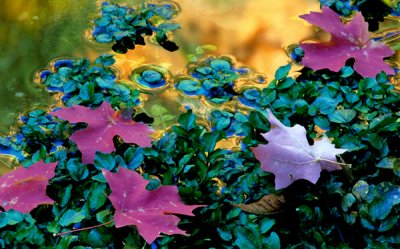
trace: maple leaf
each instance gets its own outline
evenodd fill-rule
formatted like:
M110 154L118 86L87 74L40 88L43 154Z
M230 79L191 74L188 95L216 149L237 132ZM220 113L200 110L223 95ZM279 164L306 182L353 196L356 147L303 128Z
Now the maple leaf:
M93 163L96 150L106 153L112 152L114 150L113 137L118 134L126 143L134 143L144 147L151 146L151 139L149 136L153 130L145 124L135 122L130 119L126 119L116 111L114 111L108 102L103 102L98 108L94 110L90 108L81 106L75 106L68 108L63 108L52 112L52 115L68 121L72 123L85 122L89 125L86 129L75 132L70 138L71 140L75 142L82 153L82 162L86 164Z
M358 12L351 21L346 24L342 23L339 15L328 7L324 6L321 13L315 12L299 16L310 23L318 26L331 34L331 40L327 42L308 44L310 43L303 43L299 46L304 50L304 56L301 62L306 66L314 70L318 70L326 68L331 70L337 72L344 66L347 59L351 58L355 58L354 68L358 73L364 77L374 77L382 71L388 74L394 74L394 69L384 62L383 58L393 55L394 51L392 50L382 42L374 41L368 31L368 23L364 21L362 14Z
M268 141L268 144L251 148L256 157L261 163L261 168L274 174L275 176L275 188L280 189L288 186L297 179L306 179L315 184L320 176L320 172L324 169L330 171L342 169L340 165L336 160L335 155L343 153L347 150L343 149L336 149L329 139L324 136L321 140L315 141L314 145L310 146L306 137L306 131L303 126L297 125L290 127L285 126L268 110L269 115L268 119L271 125L271 131L261 135Z
M136 225L141 236L150 244L159 236L161 232L169 235L174 234L187 234L176 226L179 221L178 217L171 214L180 214L193 216L192 210L203 205L184 205L178 194L178 190L176 186L163 186L151 191L146 190L147 181L137 172L124 168L120 167L115 175L109 171L103 169L103 174L109 184L112 191L111 195L108 197L112 203L116 211L114 217L114 221L117 228L130 225Z
M43 162L39 162L27 168L19 167L15 169L15 170L0 177L0 205L6 210L13 209L22 213L28 213L40 204L52 204L54 201L46 195L46 189L49 180L56 175L54 171L57 163L52 163L44 164Z

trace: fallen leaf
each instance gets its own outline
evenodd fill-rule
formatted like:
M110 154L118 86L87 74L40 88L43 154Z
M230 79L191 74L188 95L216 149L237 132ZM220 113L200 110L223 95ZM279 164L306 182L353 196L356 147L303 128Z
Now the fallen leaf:
M336 149L329 139L324 137L320 140L314 142L314 145L310 146L306 137L306 131L304 127L299 125L292 127L286 127L268 110L269 115L268 119L271 125L271 131L261 135L268 141L268 144L251 148L256 157L261 163L261 168L266 171L273 173L275 176L275 188L280 189L288 186L297 179L306 179L315 184L320 177L320 173L323 169L330 171L341 169L340 163L337 162L335 155L343 153L347 150L343 149Z
M15 169L15 170L0 177L0 206L7 210L13 209L22 213L28 213L39 205L42 204L52 204L54 201L46 195L46 189L49 180L56 175L54 171L57 163L44 164L42 161L27 168L19 167Z
M387 46L383 42L374 41L368 31L368 23L364 19L361 13L358 11L351 21L346 24L342 23L339 15L327 6L322 6L322 13L316 12L312 13L299 16L310 23L318 26L331 34L331 40L327 42L315 43L301 43L300 47L304 50L304 56L301 62L306 66L314 70L327 69L337 72L344 66L347 59L351 58L355 58L354 68L358 73L364 77L374 77L382 71L391 75L395 74L394 69L384 62L383 58L393 55L394 51Z
M131 225L135 225L138 229L139 234L150 244L162 233L170 235L173 234L179 234L186 235L185 231L178 228L179 218L172 214L180 214L193 216L192 211L196 208L204 205L185 205L181 200L176 186L163 186L151 191L146 190L147 181L137 172L124 168L120 167L115 175L109 171L103 169L102 172L110 186L112 192L109 198L115 209L114 221L117 228Z
M75 132L70 138L71 140L75 142L82 153L82 162L86 164L93 163L96 150L106 153L114 151L113 137L118 134L126 143L134 143L142 147L151 146L151 139L149 136L153 130L145 124L135 122L130 119L126 119L118 112L114 111L108 102L103 102L98 108L94 110L90 108L81 106L75 106L68 108L63 108L52 112L52 115L68 121L72 123L85 122L89 125L86 129Z
M269 214L273 214L281 211L285 202L284 196L282 195L273 194L269 194L264 196L259 200L253 203L247 204L233 204L233 206L235 206L243 210L244 211L256 214L261 214L265 215Z

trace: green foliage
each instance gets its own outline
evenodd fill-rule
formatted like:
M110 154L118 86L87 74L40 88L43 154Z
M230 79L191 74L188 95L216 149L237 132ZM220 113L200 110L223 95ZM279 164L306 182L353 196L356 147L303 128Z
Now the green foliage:
M96 152L93 164L84 164L81 159L83 154L69 138L76 130L83 128L82 124L71 125L50 115L45 110L34 110L22 116L13 134L0 139L0 153L15 155L25 167L39 161L58 162L54 178L50 180L47 193L55 202L53 206L39 206L29 214L22 214L13 210L0 213L0 248L218 248L396 248L400 246L399 220L400 210L400 149L399 94L383 72L372 78L363 78L347 65L337 73L323 70L315 72L305 67L295 79L289 76L290 64L278 68L273 81L262 88L245 86L242 92L236 91L235 84L238 79L251 81L245 68L238 68L228 57L206 59L190 66L187 75L176 77L176 88L188 95L202 95L215 106L238 97L239 101L251 108L233 111L224 107L212 109L207 116L210 127L202 126L191 109L177 117L161 104L153 104L148 111L155 119L154 127L169 128L147 148L124 142L120 137L114 136L115 151L110 153ZM107 197L111 191L101 170L116 171L119 166L140 172L150 183L145 187L150 191L164 185L176 185L185 204L203 204L207 206L195 211L194 217L180 215L179 228L186 231L188 235L164 235L148 246L133 226L116 229L113 221L114 209ZM305 180L299 180L279 192L274 189L274 175L263 171L250 148L267 142L260 134L270 130L266 109L270 109L286 126L301 125L305 127L310 142L320 137L321 133L329 137L336 146L348 150L341 159L352 167L343 166L343 171L323 172L315 185ZM45 70L40 75L40 81L48 90L63 93L62 102L69 107L77 104L94 108L106 100L116 109L124 111L131 110L139 104L139 91L127 85L116 83L117 76L112 69L115 60L109 55L101 55L91 66L87 59L75 60L60 60L54 63L52 70ZM143 36L155 32L157 41L164 47L172 46L165 36L179 27L170 21L176 14L172 5L147 4L138 13L126 7L105 3L102 7L102 17L95 20L94 36L98 42L115 42L114 49L123 53L134 44L141 44ZM284 195L284 208L268 215L258 215L246 212L231 204L252 204L268 194ZM153 70L145 70L141 75L143 81L157 85L163 83L161 74ZM219 146L224 140L233 138L240 142L241 149ZM295 61L302 56L302 51L295 47ZM116 24L120 30L105 28Z
M92 34L96 41L100 43L114 43L112 49L119 53L127 53L128 49L134 49L136 45L145 45L144 36L151 36L154 32L156 41L164 48L170 51L174 51L179 48L176 44L168 39L168 35L172 32L180 28L180 25L171 21L178 13L178 7L173 3L147 3L136 9L125 6L121 6L107 2L102 2L101 16L94 20L94 28Z
M45 70L40 73L40 84L43 84L50 92L60 92L64 94L61 99L66 106L81 105L91 107L97 107L104 101L109 102L113 108L121 109L134 107L140 103L139 98L139 91L127 85L114 83L116 79L115 70L110 67L114 64L115 60L112 55L105 54L99 56L91 66L88 59L64 60L59 60L54 63L54 71Z

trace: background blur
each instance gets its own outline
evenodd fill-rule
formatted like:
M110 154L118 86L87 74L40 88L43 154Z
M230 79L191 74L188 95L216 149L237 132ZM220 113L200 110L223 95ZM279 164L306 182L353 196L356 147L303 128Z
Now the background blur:
M156 46L140 46L126 55L118 55L118 61L129 67L134 67L143 63L156 63L164 66L174 73L184 72L189 55L194 54L198 46L209 44L216 46L216 50L209 53L219 55L233 55L240 63L245 64L266 75L269 80L276 69L289 61L283 49L289 45L311 37L313 32L310 26L300 19L298 15L319 9L318 0L246 0L177 0L182 10L176 21L183 27L173 38L181 48L178 52L171 53ZM51 95L33 85L33 80L37 71L48 66L52 60L62 57L88 57L92 59L101 53L110 52L86 40L85 33L91 26L91 20L98 15L99 6L96 0L0 0L0 135L8 134L10 127L20 114L38 106L48 106L52 101ZM130 4L140 2L140 0L115 0L111 2Z

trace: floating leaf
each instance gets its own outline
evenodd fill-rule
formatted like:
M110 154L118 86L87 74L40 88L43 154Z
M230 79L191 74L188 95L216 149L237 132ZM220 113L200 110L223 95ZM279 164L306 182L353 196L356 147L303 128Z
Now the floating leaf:
M247 204L232 204L235 206L243 210L244 211L256 214L271 214L276 213L282 210L285 200L283 195L271 194L263 196L260 200L259 200L253 203Z
M0 177L0 206L7 210L13 209L23 213L28 213L39 205L42 204L52 204L54 201L46 195L46 189L48 182L55 175L54 171L57 163L44 164L42 161L27 168L19 167L13 171Z
M135 122L130 119L124 119L124 117L112 109L109 103L104 102L95 110L81 106L75 106L68 108L59 109L53 112L52 115L67 120L72 123L82 122L86 122L89 126L85 129L76 132L69 138L77 144L79 149L82 153L82 162L86 164L93 163L95 152L99 151L107 153L114 151L113 137L117 135L121 136L124 141L128 143L135 143L141 146L151 146L151 140L149 136L152 131L146 124L138 123Z
M271 129L268 133L262 134L269 144L259 146L252 149L256 157L261 163L262 169L271 172L275 175L275 186L277 190L288 186L297 179L305 179L310 181L315 184L320 176L320 172L325 169L329 171L342 169L340 165L336 160L335 155L343 153L347 150L343 149L336 149L329 139L324 136L321 140L315 141L314 145L310 146L307 140L305 128L299 125L292 127L285 127L268 109L269 115L268 119L271 124Z
M330 41L318 43L303 43L299 46L304 50L304 56L301 62L306 66L315 70L328 69L337 72L344 66L347 59L351 58L355 58L354 68L358 73L364 77L374 77L382 71L388 74L394 74L394 70L387 64L382 59L395 54L392 50L382 42L374 41L368 31L368 23L364 21L362 14L359 11L348 24L343 24L338 14L328 7L322 6L322 13L314 12L299 16L310 23L318 26L330 33L332 37Z
M163 186L151 191L146 190L147 181L138 173L134 171L120 167L118 173L114 174L106 170L102 171L109 184L112 191L111 195L108 197L116 210L114 217L115 225L117 228L131 225L135 225L144 239L150 244L162 233L167 234L186 234L184 231L178 228L179 218L172 214L180 214L193 216L192 210L202 205L185 205L181 200L176 186Z

